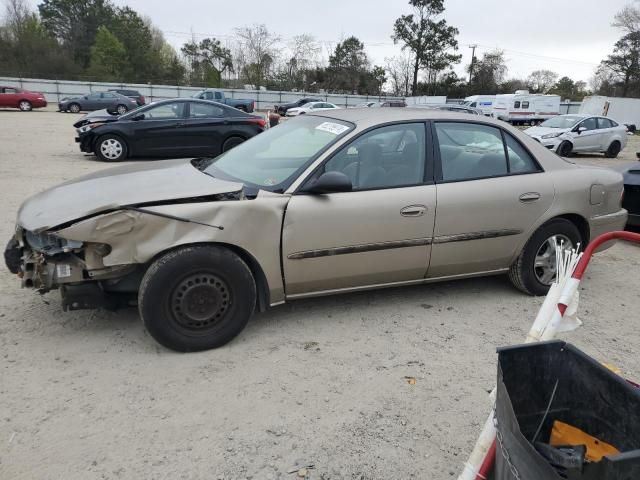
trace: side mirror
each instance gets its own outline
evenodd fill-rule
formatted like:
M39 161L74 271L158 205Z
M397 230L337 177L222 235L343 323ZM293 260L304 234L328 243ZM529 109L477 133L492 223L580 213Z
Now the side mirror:
M139 113L131 118L131 120L136 121L140 121L145 119L145 114L143 113Z
M576 131L579 135L580 134L588 130L586 127L582 126L581 126L576 129Z
M322 194L344 192L352 191L353 187L350 178L342 172L332 171L323 174L310 184L304 191L308 193L317 194Z
M84 96L82 97L84 100L88 100L88 96Z

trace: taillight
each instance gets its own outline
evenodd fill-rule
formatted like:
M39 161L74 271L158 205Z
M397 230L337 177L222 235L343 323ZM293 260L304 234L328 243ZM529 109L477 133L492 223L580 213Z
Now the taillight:
M266 126L266 120L262 118L256 117L254 118L250 118L249 121L250 123L255 124L262 128L265 128Z
M141 95L139 98L139 101L142 102L140 103L144 105L146 102L146 101L145 97Z

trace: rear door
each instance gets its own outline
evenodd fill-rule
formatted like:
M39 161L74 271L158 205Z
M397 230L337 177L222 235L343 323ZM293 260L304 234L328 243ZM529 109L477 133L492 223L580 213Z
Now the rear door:
M507 132L496 127L472 121L460 122L434 122L434 135L436 142L437 211L431 258L428 274L430 278L448 277L502 271L508 268L518 246L528 239L532 226L552 204L555 191L551 175L543 171L525 147Z
M431 177L431 162L427 160L427 133L423 122L412 122L379 127L359 136L326 161L313 177L329 171L342 172L352 179L353 191L318 195L295 193L288 204L283 229L282 254L287 296L292 297L328 291L423 280L426 272L430 254L436 203L436 192Z
M222 144L231 128L229 119L225 114L225 109L216 105L197 102L188 102L188 107L187 117L184 126L180 128L180 135L184 136L185 148L185 154L202 155L210 155L217 156L222 150Z
M600 150L603 151L607 150L609 146L612 142L615 131L613 122L611 120L606 118L599 117L597 118L598 130L600 133Z
M188 137L184 135L183 127L185 123L185 101L176 101L155 106L144 112L144 119L135 121L129 120L129 126L132 132L131 141L135 155L164 156L179 156L188 153L190 146Z

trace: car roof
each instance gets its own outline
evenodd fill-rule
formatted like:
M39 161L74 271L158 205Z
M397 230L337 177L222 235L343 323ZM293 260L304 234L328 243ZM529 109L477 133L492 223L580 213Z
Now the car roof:
M506 124L502 121L483 116L472 117L467 113L462 113L443 110L423 108L414 108L408 107L400 109L339 109L328 111L313 113L314 116L321 116L354 123L364 128L384 123L406 121L444 120L461 121L467 122L471 121L485 123L503 127Z

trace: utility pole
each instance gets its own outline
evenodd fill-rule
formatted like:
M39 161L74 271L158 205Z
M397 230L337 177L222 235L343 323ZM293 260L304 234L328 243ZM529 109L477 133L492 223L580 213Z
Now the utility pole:
M473 45L469 45L469 48L473 49L472 50L472 56L469 73L469 84L470 84L472 80L473 72L475 61L475 51L478 45L474 44Z

